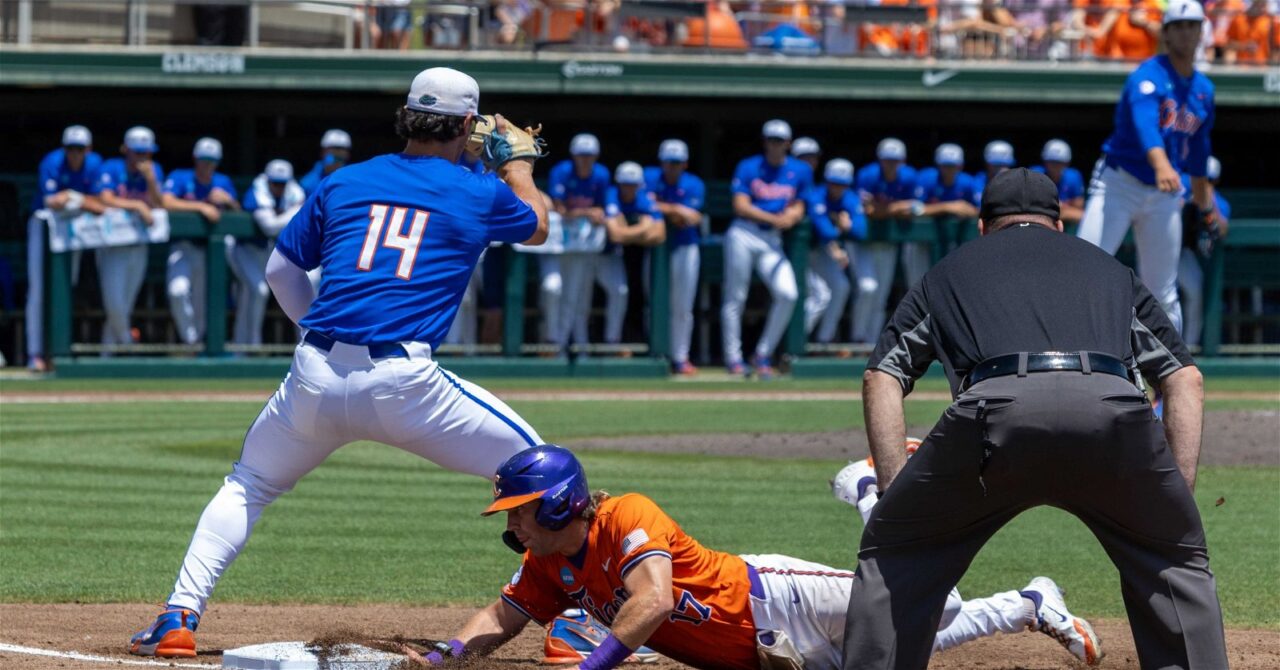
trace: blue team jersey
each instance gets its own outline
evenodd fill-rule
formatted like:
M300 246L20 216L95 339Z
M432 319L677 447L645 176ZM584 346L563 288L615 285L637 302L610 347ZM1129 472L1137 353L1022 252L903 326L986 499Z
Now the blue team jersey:
M865 239L867 230L866 220L861 201L855 189L849 186L837 201L830 198L828 185L824 184L811 189L807 204L807 211L815 232L816 241L821 245L836 239L842 234L832 219L842 212L848 212L851 220L850 237L860 240Z
M1079 170L1067 166L1063 171L1058 182L1059 196L1060 201L1068 201L1085 196L1085 190L1083 177ZM1036 165L1029 170L1047 175L1045 167L1041 165Z
M95 152L87 152L81 170L72 171L66 161L65 149L59 148L49 153L41 160L38 170L39 187L32 204L33 210L43 209L45 197L69 189L85 194L95 194L100 192L96 184L102 163L102 157Z
M98 182L96 193L110 191L117 196L128 199L137 200L145 200L147 192L147 183L141 173L128 174L125 158L113 158L103 162L99 171ZM152 161L153 170L156 181L160 184L164 184L164 172L159 163Z
M1147 151L1158 146L1164 148L1172 167L1179 172L1199 177L1205 175L1207 160L1211 152L1209 135L1214 122L1214 86L1207 77L1197 71L1189 78L1180 77L1164 54L1146 60L1127 78L1115 111L1115 130L1102 146L1108 166L1119 167L1148 185L1155 185L1154 171L1147 161Z
M646 167L644 171L646 186L650 195L659 202L681 204L702 213L705 203L705 185L700 178L686 171L682 173L674 186L667 183L663 176L661 167ZM695 226L670 228L668 239L670 246L680 246L699 243L700 237L700 226Z
M448 160L432 157L389 154L346 167L330 175L283 230L275 249L302 269L323 268L320 292L300 325L346 343L362 345L410 341L426 342L435 349L447 334L481 252L492 242L524 242L537 231L537 214L494 175L476 175Z
M915 197L917 175L915 169L907 165L899 166L896 177L892 182L886 180L882 174L881 167L877 161L865 166L857 172L856 187L864 197L868 197L878 203L886 203L914 199Z
M468 170L479 175L485 173L487 169L481 160L472 156L469 152L464 151L459 158L458 164Z
M806 199L812 186L812 171L808 164L789 155L781 166L770 165L763 155L756 155L742 160L736 168L731 184L731 193L748 195L755 207L772 214L778 214L794 201ZM756 222L760 226L768 225Z
M960 201L973 202L979 197L975 194L974 180L973 176L959 171L950 185L943 184L940 171L935 167L926 167L918 171L916 179L915 199L931 204L936 203Z
M548 178L548 190L552 198L563 202L568 210L595 207L604 207L608 190L611 185L609 170L598 163L594 165L590 176L584 179L577 176L572 159L565 159L553 167Z
M193 201L205 201L214 187L225 191L233 198L238 199L236 190L229 177L224 174L215 172L210 183L204 184L198 182L194 169L180 169L172 171L163 183L162 191L181 199Z
M641 215L648 215L661 220L661 214L657 209L652 198L643 186L638 187L634 199L629 202L623 202L620 197L618 186L610 186L606 192L604 209L606 216L611 217L621 215L629 219ZM621 247L612 241L607 241L603 251L610 252Z
M297 181L308 195L314 193L325 180L334 173L327 175L324 174L325 160L323 159L315 162L311 170Z

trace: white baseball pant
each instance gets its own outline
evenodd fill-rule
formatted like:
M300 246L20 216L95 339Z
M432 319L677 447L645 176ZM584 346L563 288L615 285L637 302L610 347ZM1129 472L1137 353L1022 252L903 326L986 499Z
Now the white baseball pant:
M923 243L907 242L900 245L878 242L864 242L853 244L852 262L857 289L854 299L851 338L854 343L874 344L878 339L887 317L886 310L900 254L902 259L904 273L908 286L914 286L928 271L930 264L929 247Z
M741 555L742 559L755 568L765 593L763 599L752 593L750 600L752 614L757 630L782 632L802 656L804 670L838 670L843 667L842 652L845 625L854 573L783 555ZM991 597L965 601L954 588L948 595L934 645L934 653L951 648L968 641L1000 632L1014 633L1026 630L1027 621L1023 600L1017 591L1002 592Z
M610 344L617 344L621 342L623 328L629 300L629 287L625 264L621 247L617 247L611 252L605 252L597 260L595 267L595 282L603 289L606 298L605 309L604 342ZM588 307L591 302L588 297Z
M1182 193L1164 193L1118 168L1103 166L1092 179L1084 214L1077 231L1079 237L1114 255L1132 225L1137 252L1138 273L1144 284L1166 311L1175 329L1180 330L1182 326L1182 312L1178 297L1176 278L1182 240L1181 212L1184 202Z
M482 288L482 266L478 263L469 280L453 322L445 338L446 343L460 345L475 345L478 341L478 311L480 295Z
M572 342L578 345L588 345L588 318L591 306L592 291L596 264L601 254L591 252L567 252L561 256L560 264L563 282L563 290L559 316L560 320L554 341L558 345L562 347Z
M168 299L179 340L186 344L196 344L203 336L206 325L206 274L205 249L187 240L172 243L166 265L166 283Z
M781 234L777 229L763 227L742 219L736 219L724 236L724 281L722 291L721 319L723 352L726 365L742 361L741 321L748 294L753 268L769 289L772 301L763 330L755 350L756 357L770 357L785 332L798 299L798 290L793 269L783 250Z
M693 311L699 287L700 259L700 250L697 243L678 245L670 250L669 326L671 361L676 362L688 362L694 322Z
M130 245L96 249L95 256L105 315L102 339L103 345L125 345L133 343L130 322L132 310L146 275L148 255L148 245Z
M557 342L557 333L560 326L563 289L563 279L561 271L560 256L555 254L540 254L535 256L537 260L539 272L539 308L542 313L541 338L543 342Z
M263 246L246 241L232 246L228 255L229 266L237 281L236 298L236 313L233 329L232 342L243 345L260 345L263 341L262 334L267 304L271 293L265 274L265 269L273 247Z
M1182 291L1181 299L1182 315L1182 334L1184 342L1189 346L1197 346L1201 344L1204 308L1204 273L1199 259L1195 252L1187 248L1183 248L1180 255L1178 267L1177 282Z
M833 342L840 319L849 300L851 285L846 273L846 269L833 259L825 248L821 247L810 251L809 266L806 276L805 325L806 333L813 333L817 327L816 341L823 343Z
M202 613L219 578L243 549L262 510L343 445L360 440L377 441L408 451L453 471L490 479L501 463L519 451L543 443L539 435L514 411L483 389L438 367L427 344L403 343L409 357L370 359L367 347L335 343L329 353L304 342L297 347L290 371L247 432L240 457L220 490L203 511L167 604Z

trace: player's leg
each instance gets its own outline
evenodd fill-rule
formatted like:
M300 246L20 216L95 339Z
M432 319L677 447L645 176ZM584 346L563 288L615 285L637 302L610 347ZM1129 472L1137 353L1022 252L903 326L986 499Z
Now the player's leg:
M193 308L195 324L199 339L203 339L207 326L207 278L206 257L207 251L204 245L197 245L194 254L190 258L192 291L191 302Z
M537 260L540 280L539 285L539 306L542 313L541 330L541 339L545 342L558 343L557 336L560 320L560 312L562 304L563 286L563 279L561 271L560 256L553 254L534 255Z
M306 344L298 347L289 373L247 431L240 456L222 486L203 511L179 571L172 593L166 601L169 610L188 610L199 618L223 573L243 549L263 508L287 491L349 438L340 420L344 410L343 381L327 364L323 353ZM165 614L152 627L136 635L131 642L131 652L143 655L194 655L193 623L179 627L191 629L186 633L165 624Z
M555 343L561 346L567 346L572 338L575 327L579 321L580 315L589 309L589 304L583 305L583 294L589 295L590 286L588 273L587 254L571 252L563 255L560 263L563 277L563 290L559 321L554 339Z
M1149 193L1140 213L1135 216L1133 228L1135 245L1137 249L1138 271L1140 278L1168 315L1176 331L1180 332L1182 325L1182 312L1177 290L1177 267L1182 245L1182 224L1181 213L1184 203L1180 196L1156 192Z
M789 325L798 299L798 288L793 268L782 247L781 234L776 231L762 234L761 242L766 248L755 256L755 269L770 291L771 303L762 333L755 349L755 359L765 367L769 367L769 360Z
M1001 633L1016 633L1026 631L1034 618L1035 608L1033 602L1022 597L1018 591L1009 591L995 594L989 597L963 601L954 588L949 595L933 646L934 653L955 647L969 641Z
M859 244L858 269L858 292L854 310L855 343L873 344L878 338L886 317L885 311L895 272L898 252L896 245L875 242Z
M803 305L805 330L806 334L811 334L832 301L832 292L819 269L826 254L822 249L810 251L809 260L809 266L806 271L806 297Z
M25 310L25 327L27 366L34 370L44 372L48 363L44 358L43 323L44 247L48 235L46 219L42 216L34 214L28 220L27 261L27 277L28 283Z
M1114 168L1105 167L1093 181L1083 216L1077 230L1078 237L1099 247L1108 253L1114 255L1122 243L1134 218L1142 209L1146 191L1150 189L1133 177Z
M629 300L629 287L624 260L618 252L602 254L597 260L596 280L606 294L604 342L611 344L620 344Z
M1203 269L1195 252L1185 247L1181 251L1177 274L1177 281L1182 293L1181 299L1184 342L1190 346L1200 346L1204 309L1203 297L1204 293L1203 279Z
M409 345L411 356L406 359L385 359L377 363L378 370L386 369L395 381L395 392L375 392L371 398L371 437L416 454L448 469L490 479L505 460L519 451L543 443L542 438L519 414L483 388L441 368L425 353Z
M199 252L191 242L183 240L172 243L166 262L166 290L170 308L179 340L186 344L195 344L199 339L199 333L196 323L196 314L193 299L194 293L192 259Z
M106 247L98 249L95 254L105 316L102 340L104 344L132 344L130 330L130 316L140 283L136 278L145 272L147 247L143 244L117 247Z
M669 298L671 359L676 365L688 364L694 322L693 311L698 290L698 283L700 268L700 252L698 244L686 244L675 247L671 252L671 276Z
M244 344L255 345L262 345L262 334L266 308L271 294L270 286L267 282L265 273L271 250L268 246L244 245L242 268L246 278L243 288L245 300L245 325L242 334Z
M752 235L746 231L743 225L733 224L725 234L723 248L723 273L721 317L722 351L726 367L732 372L741 373L743 368L741 321L747 298L752 269L753 254L752 247Z
M784 555L741 555L756 574L749 600L756 630L771 633L774 639L772 646L785 650L794 649L806 670L832 669L841 668L841 651L845 634L845 622L854 573ZM763 636L758 635L758 645L769 646Z
M901 260L908 289L920 281L927 272L931 264L930 249L927 244L916 242L904 242L901 246Z
M818 324L816 340L823 343L829 343L833 341L841 318L848 303L851 290L851 285L845 269L833 260L827 254L823 253L824 260L818 269L831 294L830 301L822 315Z

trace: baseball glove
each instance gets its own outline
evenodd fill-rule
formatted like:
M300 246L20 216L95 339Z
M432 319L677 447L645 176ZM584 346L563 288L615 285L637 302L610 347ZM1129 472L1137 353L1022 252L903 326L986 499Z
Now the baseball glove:
M505 163L515 159L538 159L545 155L545 142L539 135L543 126L520 128L509 122L504 123L505 130L501 133L497 132L497 119L492 115L476 116L476 125L466 145L468 153L480 160L491 170L496 170Z

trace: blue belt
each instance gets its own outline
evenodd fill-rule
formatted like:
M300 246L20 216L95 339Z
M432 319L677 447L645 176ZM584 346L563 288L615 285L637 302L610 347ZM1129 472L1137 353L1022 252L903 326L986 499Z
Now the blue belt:
M402 344L398 343L381 343L365 345L352 345L356 346L366 346L371 359L387 358L391 357L408 358L409 354ZM308 331L304 337L304 342L329 353L337 341L316 331Z

